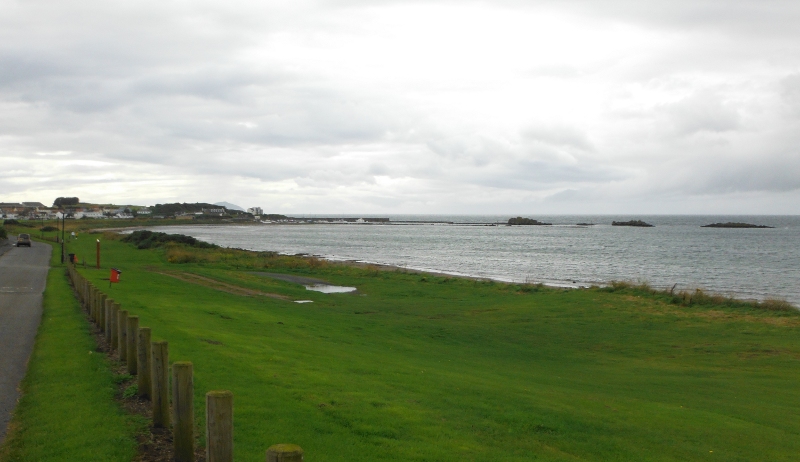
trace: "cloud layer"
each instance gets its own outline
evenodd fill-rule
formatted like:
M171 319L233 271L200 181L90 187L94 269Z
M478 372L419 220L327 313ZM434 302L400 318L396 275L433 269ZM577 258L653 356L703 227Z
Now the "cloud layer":
M453 2L376 1L303 2L27 2L0 0L0 178L0 200L50 201L57 196L77 196L90 201L145 204L174 201L227 201L277 212L312 213L800 213L800 31L800 7L787 2L751 1L713 2L556 1Z

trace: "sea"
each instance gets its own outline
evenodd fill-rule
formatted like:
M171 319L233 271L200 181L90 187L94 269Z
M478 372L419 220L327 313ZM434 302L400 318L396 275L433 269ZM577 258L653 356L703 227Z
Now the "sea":
M391 220L386 224L331 223L319 224L199 225L154 227L156 231L185 234L221 246L259 251L273 251L284 254L307 254L338 261L356 261L516 283L537 283L565 287L582 287L607 284L613 281L645 282L656 288L682 290L702 289L713 293L745 299L782 299L800 307L800 216L701 216L525 215L552 226L505 226L510 215L377 215ZM703 228L709 223L741 222L774 227L769 229ZM612 226L612 221L642 220L655 226L649 228ZM326 217L359 217L352 215L326 215ZM299 215L298 218L313 218L319 215Z

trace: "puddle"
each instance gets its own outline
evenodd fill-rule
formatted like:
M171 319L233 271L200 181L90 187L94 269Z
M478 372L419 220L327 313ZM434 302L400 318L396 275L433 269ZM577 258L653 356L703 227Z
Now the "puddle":
M328 294L337 293L345 293L354 292L358 289L355 287L338 286L323 284L314 284L310 285L304 285L307 290L315 291Z
M297 300L293 302L302 304L309 303L313 303L313 301L311 300Z

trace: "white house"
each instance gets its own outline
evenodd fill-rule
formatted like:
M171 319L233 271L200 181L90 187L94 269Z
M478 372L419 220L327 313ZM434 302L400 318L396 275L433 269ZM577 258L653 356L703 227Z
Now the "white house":
M97 211L84 211L82 212L76 212L75 214L75 218L78 219L84 218L99 219L105 218L105 216L103 212Z

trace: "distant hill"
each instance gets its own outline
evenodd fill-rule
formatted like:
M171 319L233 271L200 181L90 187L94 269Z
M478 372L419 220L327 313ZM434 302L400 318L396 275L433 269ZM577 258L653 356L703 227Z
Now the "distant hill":
M229 210L238 210L244 212L247 210L237 205L227 202L221 202L214 203L214 205L221 206L222 206Z

